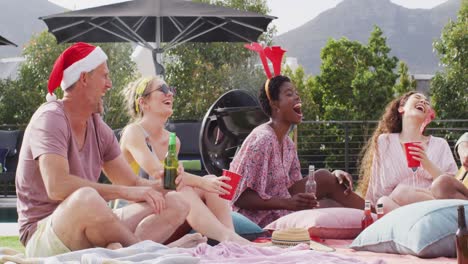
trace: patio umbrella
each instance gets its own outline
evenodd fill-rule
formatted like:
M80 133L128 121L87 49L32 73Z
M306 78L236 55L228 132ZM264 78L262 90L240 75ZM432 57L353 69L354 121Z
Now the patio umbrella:
M16 44L8 40L1 36L0 37L0 45L8 45L17 46Z
M164 75L164 68L158 62L158 55L181 44L188 42L255 42L260 35L265 31L268 25L275 17L219 6L182 0L135 0L131 1L57 14L39 18L46 23L50 31L57 38L58 42L130 42L135 43L151 50L157 74ZM156 42L154 48L149 42Z

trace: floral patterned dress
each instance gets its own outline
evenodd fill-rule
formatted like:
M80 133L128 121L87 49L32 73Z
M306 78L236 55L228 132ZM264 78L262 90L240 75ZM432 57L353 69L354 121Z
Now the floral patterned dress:
M281 148L276 135L272 127L267 124L262 124L253 130L243 143L241 148L234 158L230 166L230 170L241 175L242 177L232 201L233 209L247 217L262 227L283 216L292 212L288 210L250 210L238 208L234 204L242 193L248 188L256 191L261 198L267 200L273 197L282 198L290 198L291 196L288 190L294 183L302 179L299 161L295 145L291 139L286 135L282 141L283 151L281 156Z

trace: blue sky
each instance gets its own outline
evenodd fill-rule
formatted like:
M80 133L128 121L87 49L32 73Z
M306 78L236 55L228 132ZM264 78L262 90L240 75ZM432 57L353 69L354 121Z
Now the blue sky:
M272 22L277 26L278 34L280 34L300 26L326 10L334 7L343 0L266 0L271 10L270 14L279 18ZM107 3L121 2L127 0L48 0L61 5L69 9L77 9L106 4ZM431 8L444 2L447 0L390 0L393 2L407 8Z

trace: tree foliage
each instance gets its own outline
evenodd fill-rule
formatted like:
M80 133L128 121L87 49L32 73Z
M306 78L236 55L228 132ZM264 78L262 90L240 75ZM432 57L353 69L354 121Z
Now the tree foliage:
M244 89L256 92L265 78L261 68L256 66L256 55L243 47L243 43L186 43L166 53L172 59L166 64L167 80L170 84L178 88L174 119L201 119L208 108L221 94L233 89ZM27 61L21 65L18 80L0 80L0 124L25 124L40 104L44 102L48 77L56 57L71 44L57 44L55 38L46 31L32 38L23 53ZM135 64L128 58L131 52L131 46L126 43L103 43L98 45L107 53L109 58L108 63L114 88L106 94L104 119L110 125L115 128L124 126L129 120L123 106L123 101L119 92L128 83L137 77ZM246 10L264 14L268 12L265 0L196 0L200 2L228 6L242 10ZM274 27L261 37L261 41L270 43L274 32ZM62 93L58 91L58 98Z
M1 100L2 110L0 114L0 120L2 124L27 124L32 114L41 104L45 102L45 96L47 92L47 81L54 62L58 55L69 45L57 45L54 37L45 31L32 38L30 42L25 47L22 55L25 57L26 61L22 63L19 69L17 81L7 80L3 87Z
M434 41L434 47L438 54L442 65L444 69L436 74L431 83L431 99L435 109L440 119L466 119L468 116L468 26L468 1L463 0L460 10L457 17L457 21L451 21L443 29L440 40Z
M321 102L321 107L322 117L326 120L372 120L376 119L380 116L383 106L389 102L393 95L393 87L398 76L394 71L398 61L396 57L389 57L390 48L386 44L386 40L381 29L375 26L366 46L356 41L351 41L345 38L338 40L330 39L327 44L322 50L321 55L322 62L320 75L317 76L317 81L318 89L322 95Z
M255 59L257 55L243 47L244 43L186 43L166 52L171 59L166 65L166 81L177 88L173 119L189 119L200 120L211 105L219 96L228 91L234 89L244 89L252 91L257 91L265 77L261 70L255 66ZM201 2L227 6L242 10L246 10L264 14L268 12L266 4L264 0L234 0L216 1L202 0ZM263 40L267 42L271 40L272 30L262 36Z
M401 61L400 61L398 65L398 71L399 77L397 82L394 87L395 96L399 96L405 94L405 93L416 89L416 81L413 77L408 74L408 66L405 62Z
M20 67L17 80L6 80L0 81L0 120L0 124L8 124L23 125L29 122L30 117L39 106L45 102L45 96L47 92L47 82L54 63L61 52L72 44L57 44L54 36L45 31L35 36L34 36L24 49L22 54L26 60ZM107 62L109 67L111 78L113 82L113 87L107 94L105 100L105 113L104 118L109 125L114 128L121 127L127 123L128 119L123 107L123 101L119 92L126 84L136 77L136 67L129 57L132 50L130 44L124 43L102 43L98 45L105 51L109 58ZM61 89L56 89L57 98L61 98L62 94Z
M306 120L375 120L379 118L385 106L394 96L397 90L411 89L412 82L407 83L405 79L409 79L406 64L400 63L400 71L396 73L397 58L389 55L390 49L386 43L386 39L381 29L375 26L366 44L342 38L338 40L330 39L320 53L322 61L320 74L313 78L308 78L307 87L303 89L301 95L305 104L312 102L315 112L312 116L308 115ZM364 142L371 131L368 124L353 126L343 123L328 122L322 123L302 124L299 131L299 152L302 157L315 157L313 162L319 164L323 162L324 166L331 168L345 168L343 143L348 139ZM358 149L363 146L353 145L349 149ZM401 85L395 83L399 76ZM301 160L304 166L309 161ZM331 140L331 136L337 140ZM310 141L311 137L316 140Z

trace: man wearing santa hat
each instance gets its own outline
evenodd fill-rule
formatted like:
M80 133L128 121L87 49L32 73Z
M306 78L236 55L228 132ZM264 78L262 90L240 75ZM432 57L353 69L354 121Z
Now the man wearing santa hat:
M139 241L148 239L163 243L186 218L189 208L177 192L169 192L165 196L152 187L152 183L135 175L121 154L118 143L110 127L99 117L103 110L103 97L112 86L107 65L107 55L99 48L86 43L76 43L64 51L56 61L49 79L47 102L36 111L26 129L19 159L16 178L18 220L20 228L20 240L26 247L26 255L30 257L49 256L92 247L129 246ZM106 201L121 198L135 202L114 212L108 206ZM102 169L114 185L97 183ZM53 92L59 85L64 91L64 98L57 101Z

